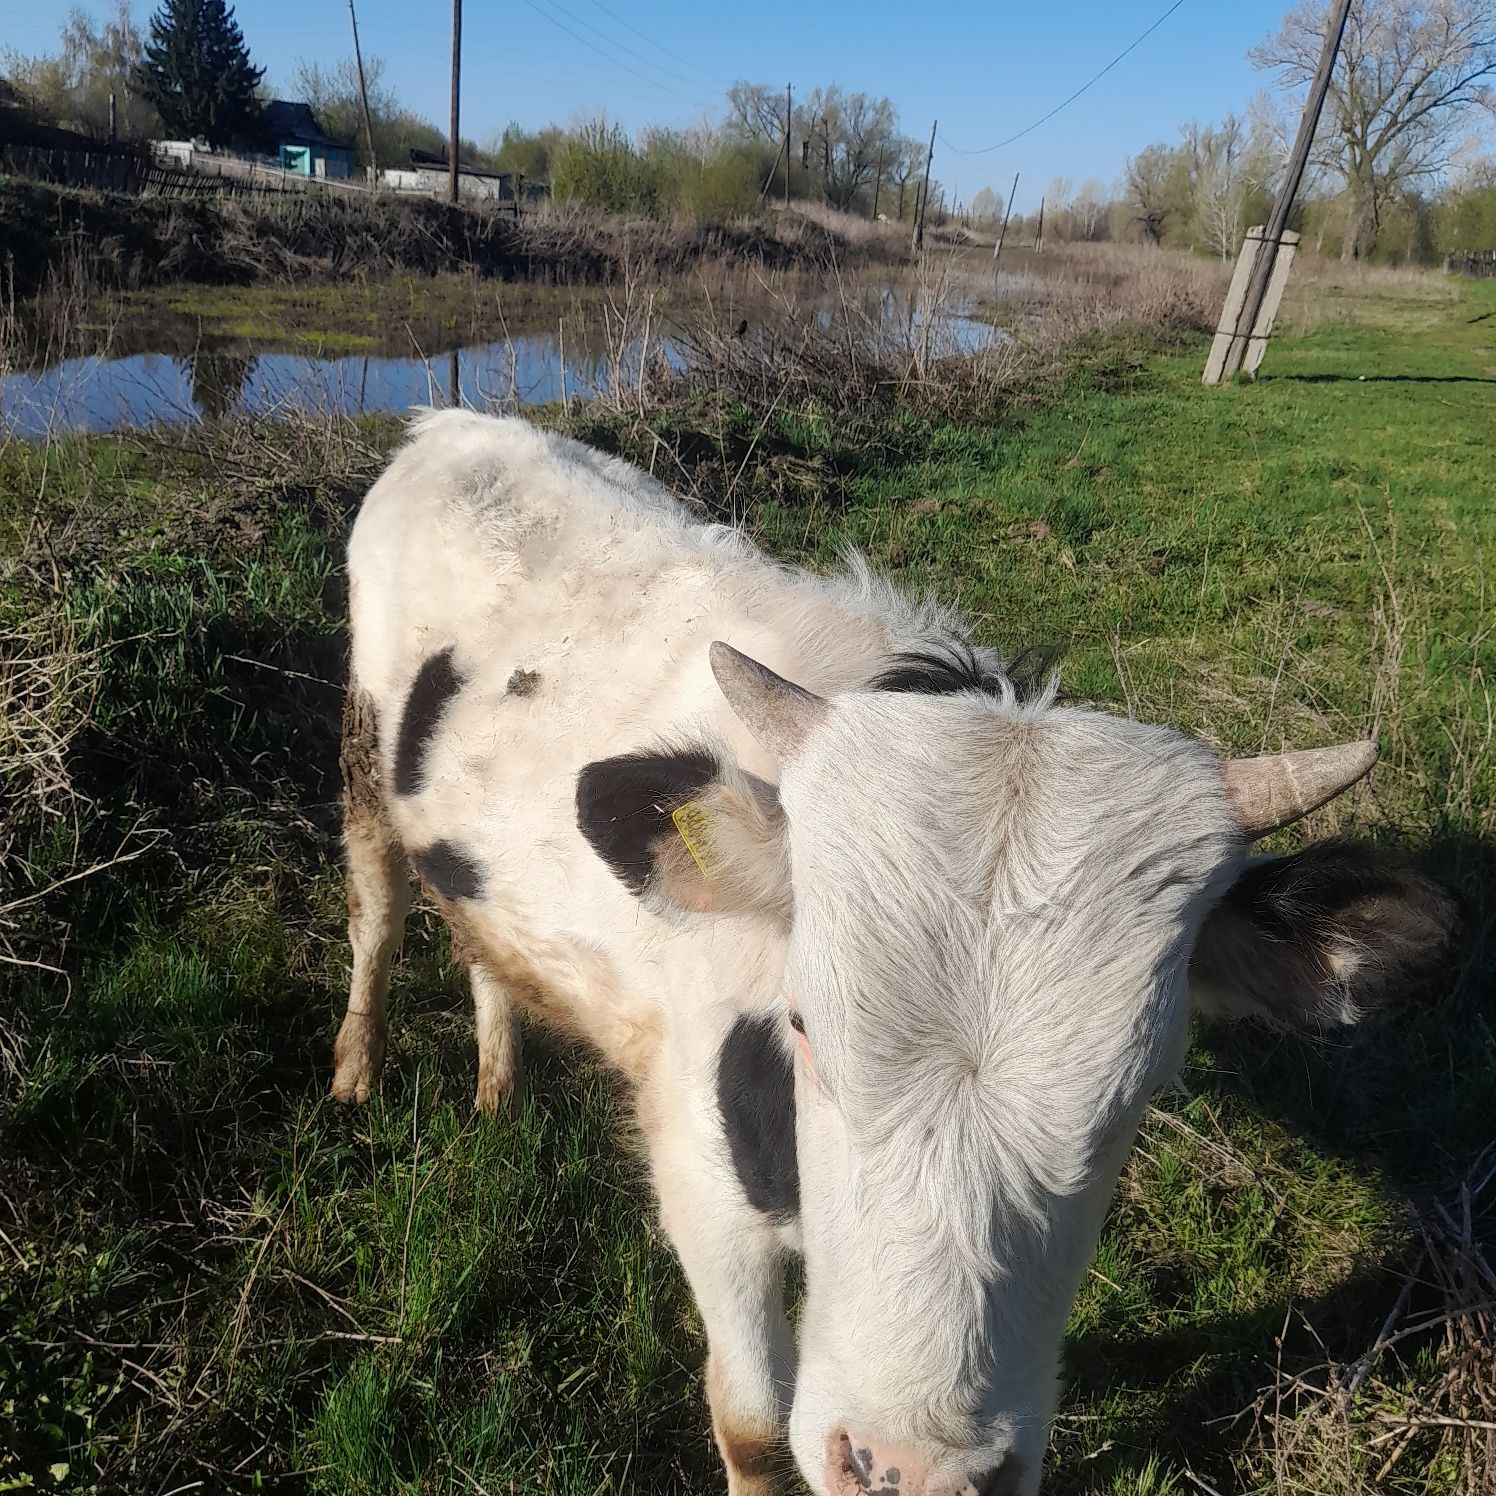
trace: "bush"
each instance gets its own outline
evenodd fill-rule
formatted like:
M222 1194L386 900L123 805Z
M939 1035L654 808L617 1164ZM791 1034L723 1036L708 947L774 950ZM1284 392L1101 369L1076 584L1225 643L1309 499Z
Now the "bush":
M1496 249L1496 186L1489 186L1453 196L1436 210L1434 226L1435 245L1440 255L1463 254Z
M619 213L654 211L656 196L648 167L621 128L600 118L586 124L561 142L553 157L553 193L558 200L576 200Z

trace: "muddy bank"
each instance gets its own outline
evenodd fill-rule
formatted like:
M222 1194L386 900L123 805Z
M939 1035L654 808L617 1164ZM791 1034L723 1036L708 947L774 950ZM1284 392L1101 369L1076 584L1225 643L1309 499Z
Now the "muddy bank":
M22 299L36 295L58 274L82 289L134 289L176 282L230 284L343 282L401 272L428 274L467 272L500 279L592 283L611 281L631 272L664 273L684 270L708 260L753 261L772 267L896 262L904 257L895 239L877 235L850 237L794 214L771 221L700 224L629 221L582 213L541 214L521 221L424 199L300 196L182 200L75 191L12 179L0 182L0 270L6 294Z

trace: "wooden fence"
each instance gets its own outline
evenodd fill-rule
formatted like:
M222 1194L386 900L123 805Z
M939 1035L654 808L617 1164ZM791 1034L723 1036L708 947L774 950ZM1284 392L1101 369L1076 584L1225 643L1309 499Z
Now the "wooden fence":
M257 160L214 153L192 151L189 161L154 160L145 151L90 151L0 144L0 173L71 187L181 198L297 192L325 189L346 194L365 195L369 189L360 181L306 177Z
M1452 255L1447 257L1445 263L1445 271L1479 277L1496 277L1496 248L1465 255Z
M0 172L70 187L83 187L124 192L139 192L152 165L147 154L135 151L83 150L16 145L0 145Z
M363 196L370 192L364 180L354 177L344 179L310 176L285 170L276 165L248 156L240 156L225 152L209 152L192 150L188 159L192 173L206 181L223 183L223 190L277 193L325 190L335 194Z

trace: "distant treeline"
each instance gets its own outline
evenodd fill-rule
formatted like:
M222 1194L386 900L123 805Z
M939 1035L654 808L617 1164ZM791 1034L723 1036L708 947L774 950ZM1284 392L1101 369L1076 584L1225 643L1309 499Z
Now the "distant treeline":
M1496 159L1471 147L1496 73L1496 0L1442 0L1436 16L1422 0L1378 0L1354 7L1297 222L1311 247L1327 255L1420 263L1496 248ZM618 213L713 222L746 216L782 196L852 214L908 222L917 210L926 144L905 134L892 101L831 85L798 93L792 106L778 87L740 82L730 89L719 117L687 128L651 126L630 134L604 115L569 126L509 127L485 143L459 142L461 161L545 183L553 199ZM1328 7L1324 0L1301 0L1250 56L1280 87L1218 124L1188 123L1176 142L1151 144L1127 161L1121 181L1049 181L1042 208L1008 226L1016 240L1137 240L1231 258L1249 225L1266 219L1305 86L1319 54ZM109 128L111 95L119 139L144 141L163 129L138 83L149 47L124 6L112 20L100 24L73 10L62 28L56 55L0 53L0 140L7 118L103 139ZM366 58L368 128L352 58L328 66L302 63L280 87L285 96L308 103L327 132L352 145L361 164L407 166L414 151L442 157L447 145L442 129L404 106L386 82L379 58ZM960 202L936 179L929 190L930 217L998 224L1009 184L1004 177ZM969 163L1022 159L966 153ZM1028 162L1043 156L1037 143L1020 148ZM935 161L957 159L942 141ZM1028 179L1022 200L1032 204L1035 183ZM164 0L157 27L178 0Z

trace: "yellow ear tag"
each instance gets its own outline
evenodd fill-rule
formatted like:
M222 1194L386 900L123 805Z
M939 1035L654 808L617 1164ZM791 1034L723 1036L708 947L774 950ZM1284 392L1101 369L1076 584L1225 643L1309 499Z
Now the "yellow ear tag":
M705 879L712 880L718 871L718 866L712 854L710 818L700 802L692 801L681 805L672 812L672 820L683 843Z

